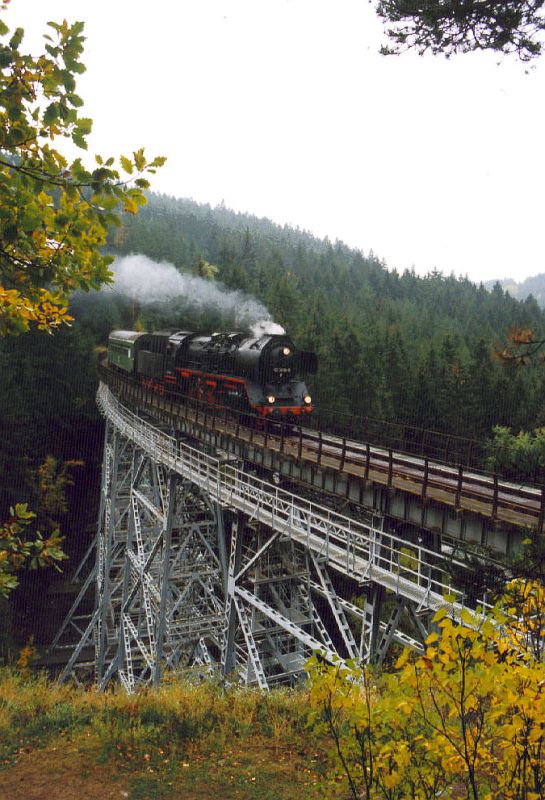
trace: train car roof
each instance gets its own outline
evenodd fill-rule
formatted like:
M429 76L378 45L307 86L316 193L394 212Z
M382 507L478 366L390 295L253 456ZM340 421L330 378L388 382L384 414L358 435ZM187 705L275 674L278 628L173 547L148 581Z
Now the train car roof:
M125 341L129 341L133 342L143 336L148 335L148 332L142 332L122 330L114 330L109 335L109 339L117 339Z

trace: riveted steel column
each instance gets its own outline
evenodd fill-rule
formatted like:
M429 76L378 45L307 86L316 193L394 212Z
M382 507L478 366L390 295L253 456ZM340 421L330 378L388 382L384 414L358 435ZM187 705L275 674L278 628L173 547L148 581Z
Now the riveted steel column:
M155 687L160 683L161 677L163 652L166 630L167 603L169 595L169 577L170 556L176 488L176 475L170 474L168 481L168 489L166 499L167 506L164 527L162 535L162 569L160 594L159 617L157 623L155 664L152 674L152 682Z
M105 485L105 490L108 495L104 500L105 512L103 530L99 532L99 538L97 550L97 594L96 599L97 609L100 605L98 627L95 680L100 684L104 671L106 652L108 615L110 611L111 591L111 568L118 484L118 474L120 443L119 433L113 429L113 442L109 446L105 440L104 462L106 466L103 476L104 483L109 476L109 485Z
M244 526L244 516L239 513L232 523L226 599L225 604L225 616L222 649L222 670L225 676L232 672L236 664L234 651L237 615L235 600L235 576L239 573L241 559L242 533Z
M376 655L380 625L380 615L384 591L384 587L376 583L374 583L369 586L364 608L364 615L361 634L360 649L360 659L365 663L370 663L374 661Z

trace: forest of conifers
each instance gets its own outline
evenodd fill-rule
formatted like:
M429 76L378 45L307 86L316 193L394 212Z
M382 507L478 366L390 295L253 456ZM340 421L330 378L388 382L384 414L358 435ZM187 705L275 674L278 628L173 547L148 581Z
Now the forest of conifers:
M522 367L494 356L513 326L533 329L538 336L545 332L545 315L532 297L519 303L497 285L490 291L465 279L434 272L423 278L409 271L399 274L371 253L366 255L343 244L319 240L305 232L227 210L153 194L138 216L125 215L122 226L111 233L110 248L113 255L142 254L156 262L167 261L183 272L198 274L204 262L217 266L216 283L241 290L257 297L300 347L318 352L320 371L307 381L318 408L404 423L480 440L491 439L494 425L508 426L515 433L545 425L545 367L539 360ZM38 469L49 454L56 458L57 478L65 461L84 461L65 470L69 512L63 516L57 507L55 520L67 535L65 550L76 559L86 543L78 533L95 521L103 431L95 403L97 354L113 328L173 326L193 330L216 330L221 326L237 326L222 309L190 307L182 298L162 306L133 303L115 292L74 296L71 309L76 322L52 336L37 332L0 340L0 473L5 476L0 489L0 519L14 502L29 502L45 525L54 514L40 506Z
M321 241L306 233L226 210L161 196L152 196L148 205L114 235L112 242L119 253L142 253L157 261L169 261L181 270L197 272L199 258L218 266L217 278L228 287L241 289L258 297L301 347L318 351L321 368L311 387L319 405L386 420L399 420L427 428L478 438L488 437L494 424L508 425L516 431L545 424L544 386L545 373L539 365L520 370L495 358L495 352L513 326L530 327L538 333L544 328L545 316L532 297L521 303L514 300L498 286L490 292L465 278L445 277L435 271L422 279L409 270L400 275L371 253L367 256L338 242ZM207 319L194 322L207 328Z

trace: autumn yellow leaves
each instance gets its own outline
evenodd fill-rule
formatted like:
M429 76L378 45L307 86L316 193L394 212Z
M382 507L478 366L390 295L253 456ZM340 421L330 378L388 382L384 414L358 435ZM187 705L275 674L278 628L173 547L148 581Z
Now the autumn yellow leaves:
M379 672L353 665L328 666L313 659L311 666L311 697L317 717L334 742L336 772L343 774L353 797L426 800L438 797L466 797L472 800L541 800L545 795L545 759L543 750L545 729L545 665L543 661L545 591L538 581L511 581L504 602L490 614L478 616L467 610L460 621L451 620L443 609L436 616L423 653L415 655L405 651L397 661L394 672Z

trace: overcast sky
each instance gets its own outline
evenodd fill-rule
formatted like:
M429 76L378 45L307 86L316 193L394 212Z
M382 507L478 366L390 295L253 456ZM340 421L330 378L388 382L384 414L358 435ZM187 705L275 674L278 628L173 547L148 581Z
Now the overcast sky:
M543 220L545 85L545 55L531 71L512 58L501 61L489 53L445 59L429 56L380 57L382 28L368 0L99 0L13 0L5 18L10 27L23 26L27 32L25 41L36 53L47 20L85 20L87 71L77 84L85 103L84 113L95 121L88 152L115 156L145 145L147 155L167 155L168 161L152 182L155 190L216 205L223 200L228 207L287 223L374 253L399 270L413 266L420 275L434 268L479 280L508 277L519 279L545 271Z

